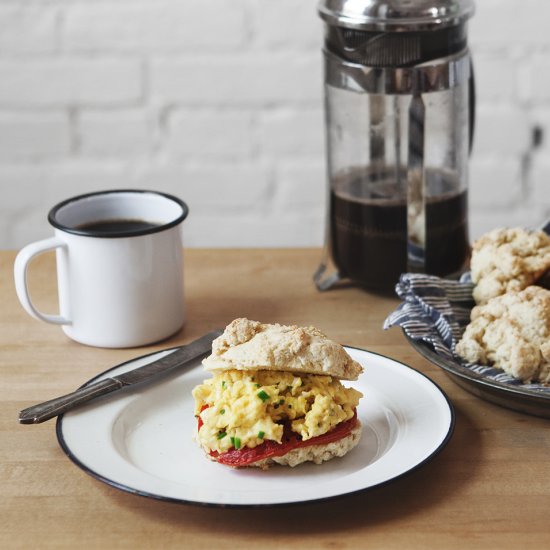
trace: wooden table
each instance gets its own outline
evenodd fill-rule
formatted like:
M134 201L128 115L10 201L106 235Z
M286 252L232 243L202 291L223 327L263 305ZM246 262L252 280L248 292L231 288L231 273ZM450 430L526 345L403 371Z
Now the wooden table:
M0 456L0 548L267 548L530 548L550 548L550 421L521 414L479 400L454 384L443 373L412 350L398 329L381 330L383 319L398 304L396 299L377 296L353 287L317 293L310 278L320 256L318 250L187 250L185 267L188 320L184 330L170 340L144 349L107 350L83 346L68 340L58 327L33 320L24 312L17 301L12 280L13 252L0 252L0 373L1 425ZM17 424L17 414L22 408L72 390L97 373L123 361L145 353L186 342L241 315L266 322L314 324L337 341L388 355L428 375L448 394L456 410L456 432L444 450L429 463L401 479L363 493L325 502L268 509L220 509L162 502L121 492L88 476L69 461L58 446L53 422L30 426ZM53 257L47 254L32 263L30 276L34 300L44 311L57 312Z

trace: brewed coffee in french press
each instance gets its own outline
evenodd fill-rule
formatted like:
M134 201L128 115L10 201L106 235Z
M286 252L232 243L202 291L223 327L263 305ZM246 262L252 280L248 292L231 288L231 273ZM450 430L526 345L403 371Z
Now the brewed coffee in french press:
M468 191L468 159L472 141L474 114L474 89L471 59L467 44L467 21L473 15L474 7L472 0L321 0L318 10L325 24L324 60L325 66L325 105L328 185L329 190L325 257L315 275L316 286L323 291L341 279L347 279L373 289L387 290L393 288L402 272L420 272L441 276L456 275L464 269L469 256L467 195Z

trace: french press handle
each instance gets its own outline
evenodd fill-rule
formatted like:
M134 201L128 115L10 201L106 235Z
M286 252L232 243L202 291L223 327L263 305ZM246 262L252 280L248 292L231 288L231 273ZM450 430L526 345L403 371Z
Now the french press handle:
M469 153L472 154L473 145L475 124L476 102L476 91L474 69L472 56L470 54L469 58L470 64L470 70L468 86L469 88L468 94L469 114Z

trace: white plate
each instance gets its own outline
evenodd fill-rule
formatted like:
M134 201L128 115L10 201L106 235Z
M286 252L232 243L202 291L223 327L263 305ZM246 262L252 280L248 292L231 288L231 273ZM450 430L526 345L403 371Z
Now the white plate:
M363 434L358 446L342 458L336 458L322 465L304 464L294 468L276 466L266 471L255 469L234 469L209 461L191 438L195 423L192 389L209 376L198 363L191 370L164 378L151 385L110 397L68 413L58 419L57 434L60 445L72 461L92 476L121 490L152 498L205 505L232 506L258 506L287 504L326 499L375 487L395 479L423 464L437 453L450 439L454 425L454 412L443 391L422 374L390 358L355 348L346 348L349 354L364 366L366 372L352 385L364 394L357 411L363 426ZM169 352L165 350L120 365L104 373L95 380L138 367Z

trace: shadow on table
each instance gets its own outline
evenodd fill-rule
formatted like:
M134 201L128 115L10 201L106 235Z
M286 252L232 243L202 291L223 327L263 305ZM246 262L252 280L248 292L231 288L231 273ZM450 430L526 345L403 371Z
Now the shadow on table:
M140 507L139 514L160 524L169 524L172 529L180 523L182 527L182 534L196 531L197 535L210 533L217 538L240 533L258 541L275 536L282 543L286 537L329 534L333 538L341 532L360 527L365 532L369 527L392 522L402 517L423 514L436 507L447 497L461 491L473 475L482 450L479 435L465 411L455 405L456 425L454 434L447 446L429 462L398 479L381 486L358 493L319 502L266 508L212 508L188 505L171 504L152 500L147 508ZM126 501L137 497L120 493L111 495L121 507L132 506L136 503Z

